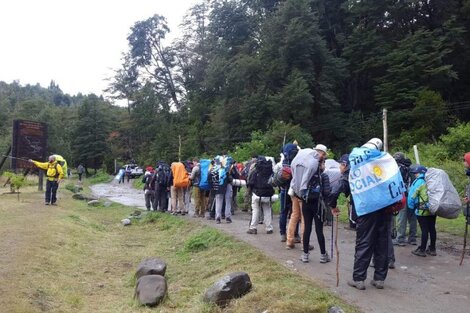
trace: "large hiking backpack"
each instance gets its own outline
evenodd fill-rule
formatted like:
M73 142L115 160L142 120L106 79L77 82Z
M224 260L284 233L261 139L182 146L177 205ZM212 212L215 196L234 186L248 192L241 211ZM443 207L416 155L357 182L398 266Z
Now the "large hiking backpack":
M273 173L272 164L271 160L267 160L263 157L258 159L252 174L250 174L249 181L248 185L253 189L253 193L260 197L271 197L274 193L274 189L270 183L270 180Z
M63 172L63 177L66 178L68 177L68 168L67 161L60 155L55 154L54 156L55 156L57 163L61 165Z
M281 166L277 167L277 168L273 175L271 182L274 187L280 187L284 188L288 186L289 185L292 178L292 172L291 168L289 164L282 164Z
M184 164L180 162L176 162L172 164L171 169L172 167L173 181L173 186L179 188L184 188L188 187L190 182L189 179L189 175Z
M210 169L211 165L211 160L205 159L201 160L200 161L200 179L199 188L203 190L210 190L210 185L208 179Z
M447 219L454 219L458 217L462 208L462 204L458 193L450 180L449 176L444 170L435 168L428 168L425 176L425 180L427 187L427 192L429 200L428 207L431 213Z
M156 173L156 178L157 184L161 187L170 187L171 185L171 181L172 175L170 167L166 164L164 163L160 163L157 168Z

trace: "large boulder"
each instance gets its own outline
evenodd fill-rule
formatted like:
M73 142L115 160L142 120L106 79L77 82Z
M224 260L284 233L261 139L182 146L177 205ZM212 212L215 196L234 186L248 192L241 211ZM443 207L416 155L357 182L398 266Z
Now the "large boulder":
M210 303L215 303L220 306L226 306L230 300L234 298L238 298L242 296L251 290L252 284L250 278L248 274L244 272L235 272L225 276L208 289L205 294L203 300Z
M73 195L72 198L78 200L86 200L86 197L84 195L77 193Z
M155 306L159 304L163 300L167 293L167 283L165 277L158 275L147 275L139 278L136 285L135 292L135 297L141 305L150 306Z
M150 275L158 275L165 276L167 265L163 260L156 258L149 258L145 259L138 265L137 270L135 275L136 279L138 279L143 276Z

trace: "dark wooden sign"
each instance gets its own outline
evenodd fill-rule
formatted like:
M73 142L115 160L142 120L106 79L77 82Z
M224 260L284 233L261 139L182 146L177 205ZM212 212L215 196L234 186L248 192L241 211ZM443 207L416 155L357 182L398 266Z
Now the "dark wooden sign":
M40 160L41 161L45 161L47 149L47 124L39 122L23 120L14 120L13 125L13 133L12 156L14 157L12 160L12 169L23 168L33 168L34 165L24 160L16 159L16 158Z

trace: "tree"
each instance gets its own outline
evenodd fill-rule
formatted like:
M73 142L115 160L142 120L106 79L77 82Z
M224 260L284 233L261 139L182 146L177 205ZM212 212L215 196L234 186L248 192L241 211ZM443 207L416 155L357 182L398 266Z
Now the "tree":
M75 129L73 133L72 144L72 151L74 160L78 162L83 162L87 168L92 168L96 171L102 164L105 157L109 150L107 139L110 131L109 110L109 106L94 95L90 95L78 109Z

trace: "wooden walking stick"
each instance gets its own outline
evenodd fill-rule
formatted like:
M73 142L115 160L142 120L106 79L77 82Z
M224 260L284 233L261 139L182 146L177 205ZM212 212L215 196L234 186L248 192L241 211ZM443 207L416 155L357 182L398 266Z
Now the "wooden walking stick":
M335 217L336 230L335 231L335 240L336 258L336 287L340 286L339 285L339 252L337 240L338 240L338 229L339 225L338 220L339 222L339 218L338 213Z
M466 224L464 236L464 240L462 253L459 265L460 267L463 263L463 262L465 254L467 239L468 230L468 226L470 222L469 209L469 203L467 203L466 214Z

